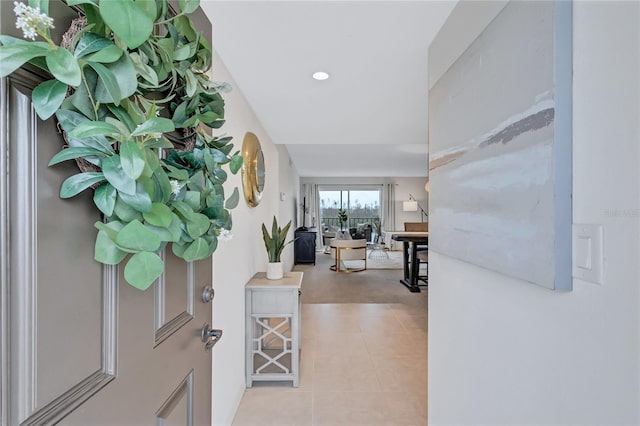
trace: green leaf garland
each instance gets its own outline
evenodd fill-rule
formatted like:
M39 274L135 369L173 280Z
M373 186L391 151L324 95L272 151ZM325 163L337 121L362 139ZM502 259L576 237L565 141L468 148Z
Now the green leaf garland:
M211 67L212 47L205 37L197 31L189 15L199 7L199 0L179 0L177 12L169 12L166 0L67 0L67 5L82 8L88 24L76 34L69 45L61 46L51 39L47 26L37 31L44 40L30 41L0 34L0 78L9 75L28 62L50 72L53 78L40 84L33 90L32 101L37 114L44 120L54 116L63 132L68 146L52 157L48 165L55 168L61 162L75 160L82 170L65 178L60 190L60 198L71 198L86 190L93 190L93 203L104 216L103 221L96 223L95 260L106 265L116 265L126 262L124 273L126 282L141 290L148 288L163 272L164 264L158 252L166 247L189 263L212 255L218 246L218 235L232 226L231 210L237 207L240 197L238 189L229 190L230 196L225 198L226 167L235 175L242 166L242 157L233 151L230 137L214 135L204 128L217 129L224 123L224 100L219 92L227 90L227 85L210 81L208 73ZM38 6L43 14L48 12L48 0L30 0L30 6Z

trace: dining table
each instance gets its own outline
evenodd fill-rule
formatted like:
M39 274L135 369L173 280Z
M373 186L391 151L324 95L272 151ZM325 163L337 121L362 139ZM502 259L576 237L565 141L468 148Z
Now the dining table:
M394 232L391 237L394 241L403 242L403 254L404 274L403 278L399 282L404 285L412 292L420 292L420 287L418 284L419 266L417 256L418 248L421 246L428 246L428 232Z

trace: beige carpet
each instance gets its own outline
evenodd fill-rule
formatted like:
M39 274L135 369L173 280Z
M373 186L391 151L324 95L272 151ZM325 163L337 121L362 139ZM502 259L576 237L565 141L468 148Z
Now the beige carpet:
M368 260L368 270L348 273L331 271L329 267L333 264L333 260L329 254L316 253L316 265L296 265L293 270L304 271L304 277L302 287L302 303L400 303L417 308L426 312L427 298L427 287L421 287L422 293L412 293L398 281L403 278L403 269L372 269ZM389 252L396 253L401 257L401 252Z
M401 251L374 250L376 251L367 250L367 269L386 269L401 270L403 267L403 256ZM348 262L352 261L345 261L348 267Z

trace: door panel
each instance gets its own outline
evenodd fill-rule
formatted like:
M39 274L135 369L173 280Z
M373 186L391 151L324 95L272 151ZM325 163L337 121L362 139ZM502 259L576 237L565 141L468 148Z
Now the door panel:
M8 237L6 262L9 266L8 279L3 284L3 296L10 298L9 316L3 318L8 326L3 330L8 342L3 348L7 363L3 373L7 376L6 389L13 397L6 406L10 413L2 413L9 424L41 424L57 420L115 377L113 369L114 354L112 350L115 333L113 294L116 280L92 259L91 228L99 216L89 208L90 198L88 194L63 203L57 197L57 189L71 171L71 164L55 168L47 168L48 159L60 148L60 142L50 136L58 134L53 120L43 122L37 119L30 102L31 89L41 80L28 73L22 72L6 79L2 95L10 112L7 123L9 145L7 163L9 172L5 182L10 203L6 203L9 221L6 230Z
M159 426L189 426L193 425L193 371L191 371L187 377L182 381L165 402L161 408L157 411L156 424Z
M176 257L170 249L165 249L162 254L165 264L166 272L159 279L154 286L155 314L155 344L158 345L193 318L194 313L195 283L194 265Z
M54 424L77 425L211 425L211 356L201 338L202 325L211 320L211 304L202 302L201 295L205 287L212 287L212 259L189 264L165 250L165 272L152 287L143 293L125 283L122 268L104 266L93 260L96 230L93 224L101 218L93 204L91 190L69 200L61 200L58 195L62 181L78 171L73 161L47 167L48 160L65 144L53 118L43 122L35 115L30 100L32 89L46 78L32 70L21 70L0 82L0 423L4 425L33 425ZM77 14L60 1L52 1L50 7L59 34ZM0 1L0 33L15 33L11 2ZM209 25L200 10L199 26Z

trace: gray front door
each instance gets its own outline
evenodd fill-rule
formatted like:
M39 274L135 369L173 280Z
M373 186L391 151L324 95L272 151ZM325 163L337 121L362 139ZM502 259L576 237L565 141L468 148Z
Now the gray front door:
M71 200L61 200L58 196L60 185L75 170L72 161L49 168L47 162L64 144L53 119L42 121L37 118L30 101L31 90L44 78L37 73L21 70L0 82L0 416L2 425L47 425L56 423L74 425L211 425L211 356L201 338L202 325L211 319L211 304L203 302L202 291L212 285L211 260L188 264L165 252L166 273L144 293L126 284L118 268L104 266L93 260L93 248L96 231L93 224L101 218L92 204L90 190ZM77 14L61 2L52 2L51 11L56 20L56 30L63 30ZM1 34L15 33L11 1L0 1Z

